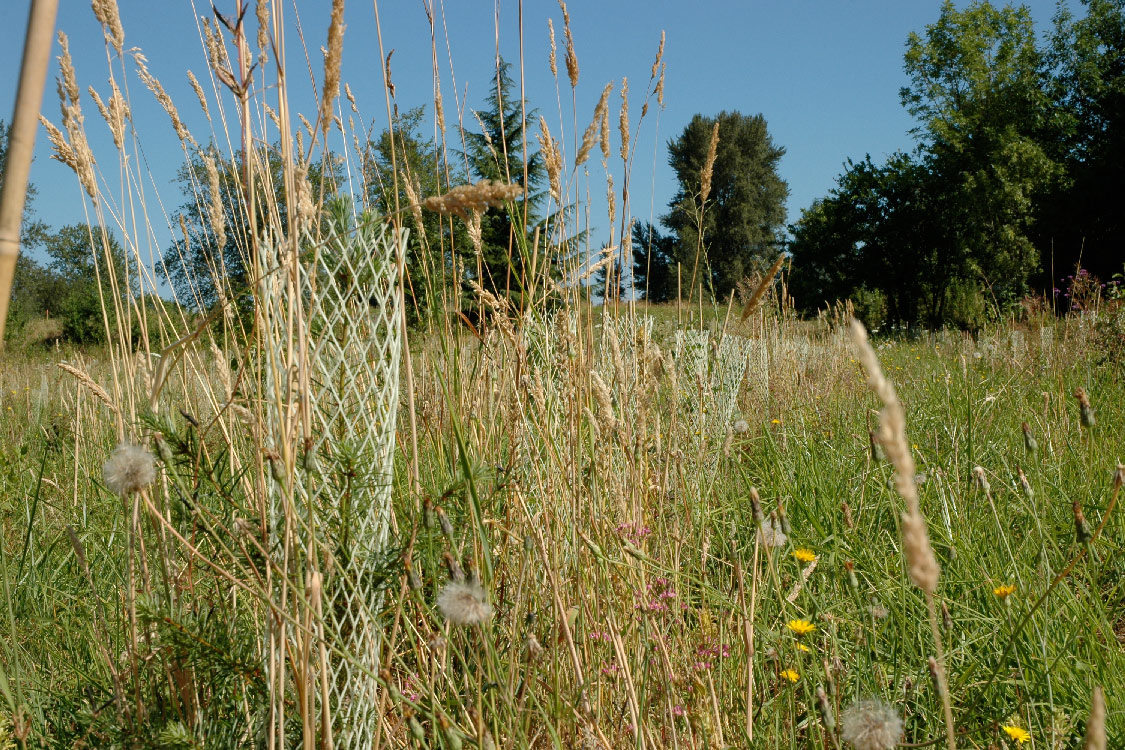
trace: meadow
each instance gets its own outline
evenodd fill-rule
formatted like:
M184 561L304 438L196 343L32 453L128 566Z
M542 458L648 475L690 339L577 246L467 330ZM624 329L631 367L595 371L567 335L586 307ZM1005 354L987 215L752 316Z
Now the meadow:
M328 32L323 99L313 125L290 126L281 63L281 3L263 3L262 32L207 26L215 88L198 97L233 146L224 157L200 148L141 59L140 75L183 142L204 228L183 227L183 246L234 241L251 283L236 289L229 275L197 266L188 286L214 284L214 301L147 306L160 265L143 256L148 206L107 192L84 139L75 67L62 66L63 128L48 129L60 159L73 167L90 201L93 245L107 254L101 303L108 342L97 348L27 343L0 353L0 747L257 748L856 748L1107 748L1125 743L1125 600L1119 496L1123 481L1120 302L1107 301L1067 315L1003 313L979 333L894 329L867 338L847 302L800 320L788 296L784 258L723 304L692 298L664 306L626 300L599 305L588 278L605 261L568 204L589 187L588 156L610 158L606 93L573 152L541 126L550 196L542 227L514 232L508 260L522 275L518 298L482 285L481 218L490 209L519 224L519 187L509 182L445 183L441 195L421 195L409 163L365 187L403 198L400 210L382 217L360 196L344 205L310 186L311 154L338 129L340 20ZM142 183L123 98L98 109L111 127L125 187ZM124 53L115 3L95 2L113 74ZM230 73L261 53L274 109ZM578 83L567 19L562 75L551 47L556 86ZM226 221L219 180L234 180L245 224ZM407 321L408 282L427 289L430 314ZM629 110L622 107L622 209L628 205ZM426 258L407 279L406 230L414 229ZM664 95L659 52L640 117ZM108 262L107 226L122 235L129 263ZM609 200L609 227L630 226ZM369 176L362 147L348 155Z
M418 491L411 491L409 450L399 450L380 617L387 625L380 655L379 742L387 746L738 747L800 747L838 744L841 712L860 699L884 699L903 720L905 742L942 739L941 702L927 662L934 653L923 594L910 583L898 529L903 502L891 485L894 470L871 437L879 408L841 326L778 320L739 333L677 321L677 309L642 309L613 316L561 313L537 331L493 328L480 339L465 333L444 354L429 340L412 353L417 381ZM120 743L121 717L156 746L235 746L261 730L267 690L259 652L262 605L225 577L254 571L254 547L238 539L250 511L224 490L227 443L212 405L187 394L163 438L178 448L162 484L193 482L191 500L162 490L168 513L191 531L181 547L106 488L102 468L115 441L110 406L57 363L68 360L96 383L109 377L103 362L47 353L6 356L2 370L5 612L4 685L32 734L52 745ZM1121 384L1116 367L1098 363L1086 320L1075 318L1043 326L1001 325L978 340L953 333L879 339L877 353L905 403L917 484L941 571L937 597L959 743L964 747L1017 746L1002 727L1022 728L1038 747L1078 747L1096 684L1113 707L1125 674L1119 524L1111 513L1120 485ZM130 654L128 598L130 519L150 566L167 556L136 593L141 641ZM488 615L443 611L438 597L450 579L479 580ZM1084 427L1077 387L1089 392L1094 423ZM115 679L128 691L123 715L112 709ZM232 572L218 575L189 551L199 550ZM1120 736L1121 723L1109 712L1110 737Z

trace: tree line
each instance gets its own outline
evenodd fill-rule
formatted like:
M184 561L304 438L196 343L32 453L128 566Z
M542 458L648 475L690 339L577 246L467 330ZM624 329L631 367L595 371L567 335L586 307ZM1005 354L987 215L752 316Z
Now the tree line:
M1104 279L1121 270L1123 230L1119 207L1125 146L1125 0L1084 0L1080 17L1060 7L1049 32L1039 38L1028 8L977 0L960 9L946 0L935 22L907 38L901 103L915 119L915 147L877 162L870 157L848 161L830 193L806 208L796 222L786 226L787 185L778 172L785 149L772 140L764 116L731 111L695 116L666 146L678 189L657 222L635 221L610 267L592 278L592 298L726 300L744 279L769 266L782 250L793 260L788 290L807 313L848 298L871 327L893 323L974 328L1080 266ZM412 227L406 258L408 310L415 324L448 312L450 298L469 308L479 288L520 303L527 284L526 250L537 232L575 215L577 207L562 202L547 216L545 155L531 146L524 125L537 120L535 110L516 95L508 64L500 59L485 105L475 113L480 130L467 132L459 151L423 134L423 108L394 112L392 125L360 145L361 207ZM171 218L181 235L168 246L161 263L180 304L201 312L225 301L248 311L254 305L240 157L224 158L215 147L196 152L178 174L184 202ZM55 335L83 342L103 338L97 263L125 264L119 244L98 242L82 225L52 232L32 218L25 222L25 246L41 245L49 260L43 264L21 255L9 324L15 331L35 320L55 318ZM423 197L440 194L450 185L481 178L520 184L525 196L504 208L487 210L472 237L462 221L410 209ZM301 168L320 207L336 206L345 182L339 158L328 153ZM271 199L253 202L287 220L281 151L275 144L258 155L269 178L258 182ZM590 263L583 233L548 249L536 267L559 279L563 265ZM221 233L215 229L215 206L223 212Z
M904 62L908 83L899 91L902 104L916 120L914 150L895 153L879 164L869 156L847 162L830 193L807 208L791 228L792 294L808 310L849 298L870 324L897 323L977 328L991 317L1008 312L1027 295L1039 292L1063 304L1061 279L1079 267L1103 280L1122 270L1125 242L1121 205L1125 148L1125 4L1120 0L1084 0L1081 17L1060 6L1048 33L1039 38L1028 7L975 1L960 10L947 0L934 23L908 37Z

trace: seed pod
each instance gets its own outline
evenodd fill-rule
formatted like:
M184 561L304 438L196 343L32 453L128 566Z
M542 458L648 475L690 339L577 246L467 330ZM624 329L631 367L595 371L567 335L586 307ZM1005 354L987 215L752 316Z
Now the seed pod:
M443 559L448 569L451 580L458 583L463 583L465 579L464 573L460 565L454 557L448 552L443 553Z
M411 555L408 552L404 557L404 566L406 570L409 584L411 589L416 591L421 589L423 585L421 578L418 573L413 564Z
M753 486L749 490L749 496L752 509L753 517L755 524L760 526L763 523L764 519L760 498L757 490Z
M823 687L818 685L816 692L816 699L818 710L825 728L828 732L832 732L835 727L835 718L827 695Z
M879 462L885 459L885 455L883 449L879 441L875 431L869 430L869 440L870 454L873 462Z
M452 540L454 533L453 528L443 508L438 506L435 511L443 534L448 538Z
M973 468L972 472L977 486L987 495L990 491L990 484L985 474L985 470L979 465Z
M941 605L942 621L944 629L947 633L952 632L953 624L950 612L946 602L942 601Z
M1036 439L1032 434L1028 423L1026 421L1021 424L1025 448L1028 454L1035 455L1038 453L1038 445Z
M1080 408L1080 419L1082 426L1088 429L1094 426L1096 422L1093 409L1087 392L1083 387L1079 387L1074 390L1074 397L1078 400Z
M849 504L845 501L841 503L841 508L843 515L846 528L850 530L854 528L854 520L852 515L852 511Z
M854 563L849 560L844 562L847 576L847 583L853 590L858 588L858 580L854 570Z
M1076 536L1078 543L1082 544L1086 544L1092 539L1092 535L1079 502L1074 500L1072 506L1075 524Z
M929 656L927 664L936 691L939 697L943 696L944 692L942 687L942 683L939 677L939 671L936 659L932 656Z
M787 536L792 536L792 530L783 505L780 501L777 508L778 517L781 527L782 532Z

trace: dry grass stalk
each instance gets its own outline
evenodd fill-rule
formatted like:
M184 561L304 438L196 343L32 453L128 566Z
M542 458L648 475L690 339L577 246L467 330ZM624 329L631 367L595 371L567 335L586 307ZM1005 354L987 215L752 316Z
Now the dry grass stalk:
M1084 750L1107 750L1106 723L1106 707L1103 689L1099 686L1095 686L1091 699L1091 707L1087 725Z
M116 415L120 415L119 409L113 402L108 393L84 371L76 367L64 362L60 362L56 365L61 369L75 377L79 382L87 387L96 398L104 404Z
M614 183L612 175L606 174L607 192L608 214L612 242L612 230L616 222L616 199L614 187Z
M276 112L272 109L268 103L263 102L263 106L267 115L276 127L280 132L281 126L280 120Z
M202 157L208 179L210 198L208 209L209 218L215 238L217 252L226 246L226 237L225 214L219 174L215 158L210 154L204 153Z
M298 113L298 117L303 126L309 134L310 141L314 140L315 131L312 125L302 113ZM304 153L303 143L298 146L298 152L302 154ZM299 132L297 136L301 136Z
M712 181L714 165L717 157L717 147L719 139L719 123L717 119L713 126L709 147L701 173L701 180L700 203L702 207L705 204L710 193Z
M575 167L579 166L586 162L593 147L598 137L598 129L607 113L606 109L608 98L613 86L612 82L606 85L595 109L593 118L584 133L575 161Z
M601 111L599 143L603 159L603 164L608 164L610 149L609 123L608 106Z
M89 196L93 199L97 193L96 177L93 167L96 162L87 142L83 126L84 118L81 110L75 72L69 52L68 37L62 32L58 32L58 41L63 53L57 58L62 76L58 83L58 92L63 122L66 133L66 137L56 128L47 124L45 119L41 118L48 131L48 138L55 150L55 157L72 168Z
M204 40L207 51L210 64L214 71L227 70L228 66L226 53L221 33L217 26L212 26L210 19L205 18L203 22Z
M316 213L316 209L311 185L308 179L308 165L303 164L296 166L294 178L296 194L293 204L295 208L295 226L299 234L313 225Z
M506 184L485 179L473 184L456 186L443 195L427 197L421 204L426 209L443 214L454 214L469 224L469 214L473 212L482 212L490 208L499 208L523 195L524 191L521 186L514 184Z
M573 279L564 282L564 285L569 286L584 282L609 265L616 259L616 252L619 246L613 245L608 245L600 250L601 257L595 262L591 264Z
M344 0L333 0L328 36L324 78L321 101L320 121L323 132L327 133L331 119L334 103L339 93L341 60L342 54L342 40L345 28L343 21L344 7Z
M106 40L114 47L118 54L122 55L123 47L124 33L116 0L92 0L92 8L97 20L103 25Z
M934 594L940 573L940 569L930 543L925 520L921 513L915 477L915 466L905 434L905 411L892 384L885 376L862 324L853 319L849 328L849 334L857 350L857 355L868 377L867 384L885 405L880 417L878 439L895 471L895 487L907 506L902 521L904 554L912 582L925 593L932 636L937 650L936 676L944 708L947 744L950 750L955 750L956 745L953 726L953 718L940 631L938 625Z
M444 115L443 98L439 81L434 80L434 105L435 119L444 139L446 131L446 125Z
M197 145L193 137L180 118L177 110L172 100L156 77L151 74L146 65L147 61L144 55L139 52L134 52L134 58L138 68L138 74L142 81L153 94L169 116L173 127L181 142Z
M666 35L664 30L662 30L658 49L650 74L650 79L655 79L661 67L665 44Z
M189 81L198 99L202 110L210 123L211 117L205 94L202 88L193 72L188 69L187 76Z
M656 88L656 93L658 104L662 109L664 106L664 88L666 67L666 63L662 62L661 64L661 68Z
M425 234L420 203L418 199L418 194L413 180L409 174L403 174L401 179L415 225L416 230L419 238L425 238Z
M557 50L555 33L552 19L548 17L549 39L550 44L549 61L549 67L554 78L557 80L558 75L557 60Z
M579 74L579 68L574 46L574 41L570 24L570 18L566 4L563 0L559 0L560 7L564 18L564 34L566 41L566 65L568 76L572 89L576 88Z
M77 157L61 130L40 114L39 120L47 132L47 137L53 148L52 158L68 166L77 172Z
M99 111L110 129L115 146L120 150L124 148L124 139L125 121L129 114L128 107L114 79L111 76L112 95L107 106L93 87L88 87L88 91L98 107Z
M77 105L79 101L79 91L76 80L76 73L69 50L69 41L67 35L60 30L57 34L57 39L61 49L61 54L56 58L59 64L60 73L62 77L60 83L60 100L64 92L70 105ZM68 102L64 101L60 104L65 108Z
M785 255L781 253L764 276L745 306L740 318L740 322L744 322L757 308L767 291L770 287L776 275L785 261Z
M630 138L629 110L628 97L628 81L626 76L622 81L621 95L622 103L619 118L619 130L621 141L620 155L623 161L628 161Z
M551 137L546 120L541 115L539 123L540 130L536 137L540 147L540 152L543 156L544 166L548 176L549 191L552 198L561 203L561 184L562 156L557 142Z
M264 64L266 59L266 51L269 45L269 37L268 30L270 25L269 0L257 0L255 9L257 25L257 45L259 49L259 58L260 64Z
M345 94L353 113L358 113L358 111L356 99L350 87L349 83L345 82L344 86Z
M480 210L473 210L468 217L462 216L466 224L471 243L477 256L482 253L483 247L482 229L481 225L483 214Z

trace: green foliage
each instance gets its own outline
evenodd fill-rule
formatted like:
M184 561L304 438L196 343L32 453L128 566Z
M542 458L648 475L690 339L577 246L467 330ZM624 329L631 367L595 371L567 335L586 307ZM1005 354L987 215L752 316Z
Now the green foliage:
M978 0L961 9L946 1L936 22L908 38L904 65L910 83L899 92L903 105L917 120L918 148L914 154L895 154L883 165L849 162L830 195L810 207L793 227L794 290L800 304L808 310L851 295L862 286L883 291L888 300L888 313L892 320L933 326L952 325L972 330L979 329L988 306L1006 310L1027 294L1040 269L1049 267L1051 244L1046 237L1046 208L1068 183L1059 146L1062 119L1048 94L1050 79L1045 54L1038 48L1030 13L1025 7L997 6Z
M773 261L781 245L788 185L777 175L778 164L786 149L774 144L762 115L747 116L737 111L722 111L715 118L696 114L680 135L669 143L669 163L675 172L679 187L662 222L677 238L673 257L682 265L686 286L694 276L706 292L717 298L727 298L739 281ZM716 120L719 124L719 138L709 194L705 207L700 204L701 178ZM700 231L704 234L702 252L698 252Z
M111 330L120 313L114 299L124 299L127 272L123 250L114 235L78 224L61 227L57 232L44 234L43 245L49 263L43 265L24 255L19 258L13 283L13 296L8 318L14 332L22 335L26 343L41 343L62 339L78 344L104 343L106 336L106 318L110 321ZM51 320L59 322L51 326L44 323Z
M861 286L851 296L854 306L855 317L870 331L878 331L886 321L888 308L886 296L882 291Z
M647 222L636 222L633 227L632 247L633 255L633 285L636 292L643 295L647 301L658 303L674 300L677 294L677 269L675 236L662 234L658 228Z
M1079 264L1103 279L1120 270L1121 247L1125 247L1125 220L1120 206L1121 166L1125 161L1125 3L1120 0L1083 0L1085 16L1075 17L1066 6L1061 5L1045 55L1051 75L1046 89L1052 104L1048 147L1053 157L1065 167L1065 178L1040 209L1039 245L1052 248L1055 269L1075 268Z
M177 179L185 201L172 215L173 226L178 226L184 235L165 250L163 262L179 302L193 309L206 310L222 300L233 302L244 315L252 308L253 298L249 293L253 266L243 164L241 158L232 161L225 159L216 147L212 146L202 152L193 152L188 162L179 170ZM260 229L269 226L288 226L290 199L286 196L283 162L279 147L264 148L257 156L262 170L255 175L255 205ZM307 179L314 205L335 193L341 180L335 156L330 154L307 165ZM211 219L212 193L204 156L212 158L217 166L221 208L223 213L225 242L218 248L219 236Z
M442 193L441 154L436 144L420 132L425 108L418 107L396 115L393 131L384 129L378 137L369 143L370 157L365 162L368 203L382 216L392 216L398 211L413 214L408 208L413 201ZM421 228L412 222L405 261L407 314L409 322L417 324L434 317L443 294L454 284L451 247L467 247L469 242L462 223L449 221L435 212L423 211ZM413 191L407 191L407 180Z
M487 290L508 295L518 295L525 287L525 251L529 244L530 233L540 221L537 211L542 196L539 190L546 176L542 155L528 149L525 162L526 135L524 123L534 117L534 111L518 98L510 72L510 65L501 58L498 62L489 97L483 109L475 112L482 129L480 133L466 131L466 158L473 177L522 185L526 195L508 207L485 211L481 224L482 246L478 263L472 244L461 244L465 269Z

